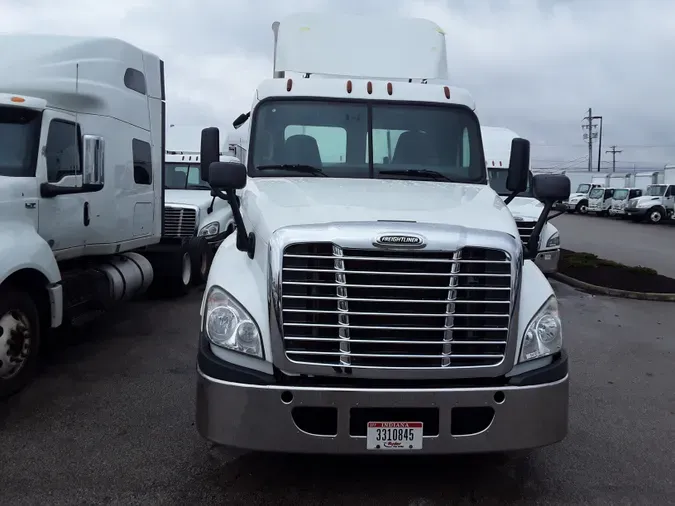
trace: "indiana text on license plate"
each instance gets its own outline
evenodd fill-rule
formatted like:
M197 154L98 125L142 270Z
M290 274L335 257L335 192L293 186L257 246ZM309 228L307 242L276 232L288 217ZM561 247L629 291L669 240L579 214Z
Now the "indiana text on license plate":
M422 449L423 441L423 422L368 422L367 429L367 449L372 450L417 450Z

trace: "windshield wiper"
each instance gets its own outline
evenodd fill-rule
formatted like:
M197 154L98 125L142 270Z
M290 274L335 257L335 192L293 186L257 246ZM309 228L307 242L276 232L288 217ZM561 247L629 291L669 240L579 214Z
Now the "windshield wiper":
M199 185L189 185L185 188L187 189L202 190L211 190L211 186L209 185L205 185L201 184Z
M431 179L451 182L455 182L453 180L441 173L436 171L424 169L403 169L401 170L380 170L378 174L389 175L406 175L424 177Z
M266 165L256 166L256 169L261 171L268 170L283 170L294 171L303 173L310 174L317 176L328 177L322 170L316 167L310 165L302 164L272 164Z

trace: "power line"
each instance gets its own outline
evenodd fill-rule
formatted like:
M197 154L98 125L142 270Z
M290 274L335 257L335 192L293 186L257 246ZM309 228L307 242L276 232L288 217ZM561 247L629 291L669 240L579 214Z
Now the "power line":
M623 148L644 149L675 149L675 144L654 145L640 144L622 144ZM574 148L587 147L587 144L537 144L533 143L531 148Z

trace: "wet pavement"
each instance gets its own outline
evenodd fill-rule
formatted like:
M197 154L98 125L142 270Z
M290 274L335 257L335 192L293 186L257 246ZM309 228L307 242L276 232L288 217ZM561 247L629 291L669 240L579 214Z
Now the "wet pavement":
M561 444L539 450L525 460L501 461L484 457L456 458L305 457L243 453L215 447L201 439L194 428L195 360L200 292L179 301L143 301L131 304L97 322L91 336L78 336L49 354L44 372L27 390L0 405L0 505L131 504L218 505L383 505L554 504L675 504L675 389L675 304L592 297L556 283L564 319L564 330L571 361L570 434Z

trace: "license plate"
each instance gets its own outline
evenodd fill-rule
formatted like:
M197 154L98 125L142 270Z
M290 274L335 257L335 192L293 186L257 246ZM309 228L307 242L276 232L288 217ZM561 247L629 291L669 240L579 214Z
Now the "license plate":
M423 422L368 422L367 429L367 450L418 450L422 449L423 443Z

